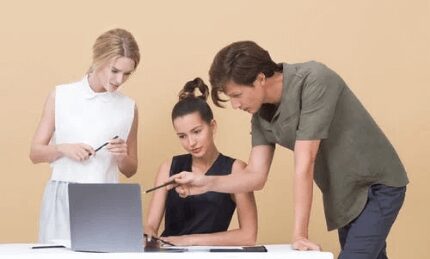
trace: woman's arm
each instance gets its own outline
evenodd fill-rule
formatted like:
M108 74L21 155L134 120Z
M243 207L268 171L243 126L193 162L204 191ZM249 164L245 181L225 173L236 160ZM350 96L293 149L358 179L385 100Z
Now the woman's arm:
M267 179L272 160L273 159L274 147L269 145L260 145L252 148L248 164L244 169L240 170L236 173L225 176L207 176L191 174L184 172L175 175L167 180L174 180L180 185L176 187L176 190L181 197L186 197L190 195L194 195L204 193L208 191L213 191L227 193L233 193L248 192L262 189ZM174 188L175 186L169 184L168 188Z
M220 246L224 245L239 246L250 246L255 245L257 234L257 212L255 200L253 193L249 192L250 193L237 193L232 195L236 203L237 212L239 224L239 228L222 232L206 234L197 234L178 236L174 236L162 238L177 245L199 245L203 246L207 245ZM245 168L246 164L242 161L236 159L232 169L232 174L237 173Z
M130 132L126 142L121 139L117 139L111 140L107 148L118 161L118 167L121 173L127 177L131 177L136 173L138 164L137 145L138 121L138 111L137 106L135 106L134 113L134 117Z
M153 192L149 205L147 217L144 229L146 234L150 236L156 235L157 237L160 224L164 215L165 209L165 205L167 197L167 190L164 188L159 188ZM165 182L169 178L169 174L170 168L172 161L168 160L161 165L157 174L157 176L155 181L154 186L157 186Z
M59 145L49 144L55 129L55 89L48 97L46 101L40 122L32 140L31 148L29 157L33 163L52 162L63 156L65 156L78 161L82 161L88 159L94 152L93 148L86 144L81 143L73 144L57 144Z
M295 142L294 156L295 162L295 167L293 183L294 215L293 238L293 248L300 250L322 250L319 246L308 239L308 228L313 196L313 179L315 162L320 142L320 140L299 140Z

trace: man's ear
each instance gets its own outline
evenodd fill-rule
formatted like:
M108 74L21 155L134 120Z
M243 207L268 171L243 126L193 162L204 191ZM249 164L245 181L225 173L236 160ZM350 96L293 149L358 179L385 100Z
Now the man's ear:
M260 72L257 76L257 77L253 84L255 86L263 86L265 84L266 80L266 75L265 77L264 73Z

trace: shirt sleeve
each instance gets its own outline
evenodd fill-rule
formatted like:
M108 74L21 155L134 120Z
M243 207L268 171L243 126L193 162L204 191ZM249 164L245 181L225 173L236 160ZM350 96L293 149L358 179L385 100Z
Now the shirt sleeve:
M263 130L257 117L257 115L253 115L251 123L252 125L251 136L252 134L252 147L260 145L269 145L274 146L275 144L267 140L264 134Z
M296 140L316 140L325 139L328 137L330 126L336 110L336 105L340 95L345 85L343 81L336 73L324 66L323 66L310 73L303 87L301 97L301 105L299 125L296 134Z

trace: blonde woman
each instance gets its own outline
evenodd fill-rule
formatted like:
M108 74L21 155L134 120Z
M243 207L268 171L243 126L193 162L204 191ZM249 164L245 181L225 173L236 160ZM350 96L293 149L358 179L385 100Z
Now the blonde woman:
M133 36L128 31L121 29L114 29L106 32L98 37L93 47L93 63L81 81L57 86L47 98L42 116L32 141L30 154L30 158L33 163L39 163L46 162L51 164L52 174L44 193L40 218L39 237L39 243L49 243L53 240L63 239L70 239L68 194L67 189L68 183L118 183L118 170L125 176L130 177L136 173L137 165L137 139L138 115L135 103L132 99L116 91L130 76L135 71L140 59L139 48ZM107 141L110 143L99 150L96 149Z

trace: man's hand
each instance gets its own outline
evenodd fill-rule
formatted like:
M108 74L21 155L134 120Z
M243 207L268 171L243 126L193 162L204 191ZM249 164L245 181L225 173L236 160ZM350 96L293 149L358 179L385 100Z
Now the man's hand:
M294 240L293 241L292 245L293 249L303 251L312 250L321 251L321 246L311 241L306 238L298 238Z
M174 180L178 185L168 185L167 188L169 190L175 188L176 191L182 199L191 195L196 195L204 193L209 191L210 177L189 172L184 171L174 175L169 178L168 181Z

